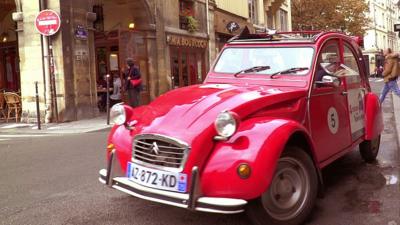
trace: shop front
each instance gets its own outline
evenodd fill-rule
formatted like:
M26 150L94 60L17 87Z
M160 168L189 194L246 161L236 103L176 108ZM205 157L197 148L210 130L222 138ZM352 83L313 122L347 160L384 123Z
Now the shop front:
M140 70L143 89L141 93L140 104L148 104L150 100L149 67L149 58L151 57L148 51L152 44L148 39L153 37L154 30L150 28L149 24L153 20L146 15L146 7L144 1L130 2L124 1L119 4L106 0L100 5L94 5L93 10L98 16L94 24L96 30L95 35L96 69L98 87L97 89L100 102L104 91L105 75L110 75L110 92L116 93L112 90L113 82L118 76L121 81L121 101L127 102L127 95L124 88L125 84L126 58L133 58L136 67ZM132 12L142 12L133 14ZM120 13L115 14L116 10Z
M199 38L169 34L167 37L167 43L169 46L170 58L170 62L172 86L173 89L181 87L186 86L192 85L200 83L205 79L206 73L206 50L208 46L208 40Z

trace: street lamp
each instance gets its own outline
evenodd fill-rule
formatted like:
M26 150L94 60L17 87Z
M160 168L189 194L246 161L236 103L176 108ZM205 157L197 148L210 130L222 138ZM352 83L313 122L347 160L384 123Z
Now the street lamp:
M9 36L8 33L4 32L0 35L0 40L4 43L8 41Z
M129 23L128 27L131 31L132 30L135 28L135 23L131 22L132 23Z

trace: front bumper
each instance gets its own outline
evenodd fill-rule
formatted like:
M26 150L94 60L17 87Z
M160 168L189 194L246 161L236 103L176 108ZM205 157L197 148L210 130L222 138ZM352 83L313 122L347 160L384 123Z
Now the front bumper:
M179 193L155 189L143 186L130 181L127 177L119 176L114 177L113 174L116 162L115 151L112 151L109 160L107 169L103 169L99 171L100 174L99 181L104 184L128 194L142 199L165 204L196 211L227 214L232 214L244 212L244 207L247 203L247 201L239 199L208 197L201 196L199 180L199 174L197 166L192 169L191 180L191 185L189 189L189 193Z

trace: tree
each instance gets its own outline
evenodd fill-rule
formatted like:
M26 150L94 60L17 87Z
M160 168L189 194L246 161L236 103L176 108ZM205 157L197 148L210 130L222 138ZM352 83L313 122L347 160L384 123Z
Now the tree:
M369 10L368 5L364 0L292 0L292 10L293 30L341 30L352 35L364 35L369 26L370 20L367 16Z

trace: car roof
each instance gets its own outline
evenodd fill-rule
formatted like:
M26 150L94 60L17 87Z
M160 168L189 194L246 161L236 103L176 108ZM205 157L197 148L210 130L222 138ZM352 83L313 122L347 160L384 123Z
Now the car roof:
M342 38L349 39L356 42L356 37L346 35L343 33L335 31L303 31L281 32L270 32L266 31L261 33L250 33L248 29L245 28L242 33L230 39L228 42L229 46L231 44L287 44L292 43L297 44L295 43L302 44L312 44L316 43L320 40L330 37Z

